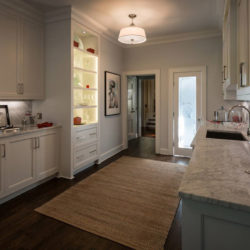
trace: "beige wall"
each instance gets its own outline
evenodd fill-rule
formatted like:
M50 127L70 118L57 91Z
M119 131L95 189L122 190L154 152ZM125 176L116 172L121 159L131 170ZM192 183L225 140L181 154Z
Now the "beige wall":
M160 149L168 149L167 141L168 133L168 102L167 98L168 94L168 71L170 68L179 67L196 66L207 65L207 119L213 119L213 111L217 109L224 104L222 93L221 73L222 57L222 41L220 36L215 38L203 39L156 45L137 47L124 49L124 71L156 69L160 69L161 73L161 84L160 88L161 92L161 102L160 121L161 129L160 133L161 137L161 142Z
M111 42L101 37L101 42L100 61L101 59L100 72L100 105L101 108L100 113L100 152L101 156L105 158L106 154L117 151L116 149L120 147L122 143L122 119L121 115L109 116L105 116L105 109L104 105L105 97L105 88L104 90L105 85L104 72L106 71L110 71L118 74L122 74L123 64L123 52L122 48Z

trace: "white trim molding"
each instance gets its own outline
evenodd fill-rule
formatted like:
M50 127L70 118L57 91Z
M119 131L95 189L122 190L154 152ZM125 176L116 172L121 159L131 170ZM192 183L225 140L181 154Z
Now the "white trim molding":
M202 108L201 108L203 116L202 119L203 123L206 119L206 98L207 78L207 67L206 65L204 66L194 66L188 67L170 68L168 72L169 76L168 89L168 150L169 154L173 155L173 121L174 101L174 90L173 86L174 82L174 74L177 73L199 72L203 75L201 77L202 91Z
M113 43L117 45L122 47L122 44L118 42L118 37L106 27L96 21L91 17L90 17L82 12L77 10L73 7L69 6L65 7L50 11L45 14L46 19L46 23L57 22L59 21L71 19L80 24L93 33L99 35Z
M216 37L220 37L222 36L222 32L219 30L203 30L205 31L193 32L181 33L170 35L163 36L150 38L144 43L136 45L123 45L124 48L131 48L132 46L135 47L148 46L158 44L162 44L173 43L178 42L191 40L204 39Z
M71 18L80 23L89 29L93 32L97 33L104 38L117 45L123 48L130 48L135 47L148 46L157 44L172 43L190 40L205 39L215 37L221 37L223 33L219 30L206 30L195 32L191 32L181 33L169 35L150 38L144 43L136 45L126 45L118 42L118 35L114 32L109 29L89 16L80 11L75 9L74 7L68 6L69 7L64 7L51 11L50 11L45 14L46 22L54 22L64 20Z
M98 164L100 164L104 161L108 159L118 153L122 151L124 147L122 143L121 145L119 145L115 147L114 147L106 152L100 155L98 162Z
M122 77L122 121L123 141L124 148L125 150L128 146L128 142L127 123L127 102L128 98L127 93L127 76L140 76L151 75L155 75L155 94L156 104L155 102L156 108L156 115L155 113L156 121L156 134L155 147L156 153L160 153L160 70L158 69L152 69L154 70L149 70L133 71L123 72Z
M171 149L170 151L168 148L160 148L160 154L163 155L172 155Z
M7 12L15 13L18 12L20 17L26 18L30 20L30 18L33 22L35 21L39 23L43 23L43 16L44 18L43 12L42 12L36 8L33 7L29 4L23 1L16 0L8 1L4 0L0 0L0 7L3 8L2 11Z

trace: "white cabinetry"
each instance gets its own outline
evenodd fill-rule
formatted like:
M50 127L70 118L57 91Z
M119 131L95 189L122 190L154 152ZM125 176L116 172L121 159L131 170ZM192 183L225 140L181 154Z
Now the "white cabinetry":
M94 125L90 125L84 126L80 128L75 128L75 133L73 145L74 145L74 172L88 164L97 160L98 158L98 136L97 125L93 124Z
M59 145L58 140L59 140L57 131L55 130L48 133L41 135L40 136L36 138L37 143L36 146L37 150L36 151L36 161L37 177L39 180L47 177L54 174L58 171L58 153Z
M229 206L228 204L223 206L223 202L220 204L214 204L200 201L199 199L195 200L184 198L182 198L182 250L199 250L203 249L212 250L250 250L250 213L239 209L235 205L235 208Z
M31 184L35 181L35 170L34 166L35 166L34 144L34 140L32 136L28 137L27 136L23 137L12 137L5 145L5 157L3 158L4 176L4 191L6 195L14 192Z
M42 99L44 96L44 66L43 68L44 60L43 55L44 51L43 44L44 44L44 40L43 36L44 30L43 24L36 19L29 16L26 16L5 6L0 3L0 34L1 32L0 41L0 78L1 82L0 89L0 99L19 99L17 100L26 99Z
M62 125L62 133L60 149L60 176L66 178L73 179L75 173L82 170L95 162L99 157L99 133L100 121L99 117L100 109L99 77L100 53L100 36L96 33L86 27L86 23L84 18L78 11L70 7L66 7L63 12L51 12L46 15L46 37L45 35L46 67L45 73L46 81L46 93L49 97L49 101L39 102L35 112L46 112L48 117L53 117L54 120Z
M98 108L99 103L98 100L98 73L99 69L98 54L99 49L98 42L98 36L88 31L82 26L72 21L73 33L73 56L73 80L72 84L73 88L73 103L72 112L75 119L80 118L83 124L81 125L72 124L75 137L72 141L73 161L73 171L75 174L77 170L85 168L88 164L95 162L98 158L98 129L99 125ZM92 50L93 53L89 52Z
M226 0L225 3L224 17L223 30L223 87L224 99L229 100L250 100L250 81L249 77L250 71L249 59L250 55L249 47L250 35L249 28L250 30L250 22L249 18L250 12L250 5L248 0Z
M248 7L247 9L248 4L248 0L238 0L237 3L237 43L238 47L237 60L237 81L239 86L237 87L241 87L246 86L249 80L248 77L249 74L248 69L248 57L249 59L248 50Z
M22 59L22 70L21 68L22 75L22 79L21 83L23 83L24 87L24 91L23 96L24 98L37 99L42 99L44 96L44 80L43 63L44 65L43 55L44 51L43 46L44 41L43 36L44 30L42 25L29 20L24 20L22 27L23 34Z
M238 48L237 46L238 54L238 83L237 96L237 100L250 100L250 80L249 76L250 72L250 66L249 62L250 54L249 48L250 36L250 17L249 19L250 11L250 5L248 0L238 0L237 3L237 19L238 23L237 28Z
M236 97L237 80L236 63L236 27L236 5L235 1L229 1L231 0L227 1L226 2L224 14L223 33L223 81L224 99L235 99Z
M39 131L25 135L18 135L0 139L1 148L0 169L0 197L4 197L37 182L58 172L58 156L59 140L58 129L54 128L46 131Z
M0 78L1 82L0 87L0 97L9 97L16 96L16 85L19 80L18 71L19 59L19 26L18 19L15 15L7 14L0 8L0 34L1 32L0 41Z

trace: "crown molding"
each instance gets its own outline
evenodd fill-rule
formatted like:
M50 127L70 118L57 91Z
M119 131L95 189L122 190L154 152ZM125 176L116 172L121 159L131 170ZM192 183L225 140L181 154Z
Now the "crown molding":
M205 39L209 38L218 37L222 37L222 32L219 30L206 30L195 32L189 32L176 34L157 37L149 38L145 43L134 45L128 45L118 42L117 36L106 27L96 21L91 17L85 14L70 6L65 7L48 12L45 14L46 20L45 18L46 23L54 22L71 19L87 28L89 30L99 35L108 40L114 44L123 48L130 48L146 46L161 44L173 43L191 40Z
M96 21L91 17L79 11L74 8L72 8L72 19L77 22L85 26L90 30L91 30L96 33L113 43L117 45L122 47L121 43L119 43L117 38L115 34L108 29L108 28Z
M5 0L0 0L0 5L6 8L6 10L11 12L14 13L18 12L21 16L26 18L34 20L38 22L43 23L44 17L43 12L42 12L28 4L22 1L18 0L7 1Z
M69 6L65 7L63 7L58 9L49 11L45 13L45 23L50 23L57 22L65 20L67 20L71 19L71 7Z
M191 40L205 39L210 38L216 37L220 37L222 36L222 32L218 30L204 30L206 31L192 32L182 33L171 35L164 36L158 37L150 38L144 43L136 45L128 45L122 46L125 48L139 47L146 46L161 44L173 43Z
M56 22L70 19L73 20L79 24L83 25L85 27L89 30L103 37L113 43L117 45L122 47L122 44L119 43L116 36L108 28L103 25L99 23L89 16L79 11L73 7L69 6L50 11L45 14L45 22L48 23Z

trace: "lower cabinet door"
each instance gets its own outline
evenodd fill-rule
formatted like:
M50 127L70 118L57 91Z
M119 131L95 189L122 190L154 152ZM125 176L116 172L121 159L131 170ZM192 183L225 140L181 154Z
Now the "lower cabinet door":
M35 170L34 166L35 162L34 155L34 138L20 138L14 138L10 140L6 144L5 155L1 162L4 166L4 191L6 195L19 190L35 182Z
M52 175L58 172L58 152L59 146L58 139L58 135L56 131L55 131L48 134L42 135L36 138L37 142L36 158L36 162L37 174L38 179L42 179Z

